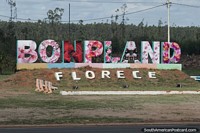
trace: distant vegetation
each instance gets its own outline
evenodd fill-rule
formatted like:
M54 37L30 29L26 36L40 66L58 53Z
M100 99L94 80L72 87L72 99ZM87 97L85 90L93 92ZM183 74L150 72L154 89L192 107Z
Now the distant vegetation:
M121 55L127 40L135 41L139 52L140 46L141 41L167 41L167 26L162 24L160 20L157 26L152 26L144 25L142 21L139 25L129 25L122 23L118 23L114 21L110 23L103 23L83 24L83 21L81 21L77 24L72 23L70 26L70 35L69 32L69 25L61 23L58 21L42 21L38 20L40 21L34 23L30 22L10 22L0 21L0 74L1 74L7 71L14 71L16 62L16 40L34 40L38 44L47 39L55 39L59 44L63 40L69 40L69 38L72 42L75 40L97 40L102 41L111 40L113 43L113 53ZM180 44L182 49L182 53L186 55L190 55L194 54L196 55L200 54L200 27L176 27L171 27L171 41L174 41Z

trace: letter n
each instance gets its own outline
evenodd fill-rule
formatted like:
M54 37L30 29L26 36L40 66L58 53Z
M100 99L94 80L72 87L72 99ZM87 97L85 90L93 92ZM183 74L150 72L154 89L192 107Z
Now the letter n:
M153 42L153 50L149 42L147 41L142 41L141 52L141 62L144 63L148 64L149 62L149 58L150 58L153 64L159 64L160 62L160 42Z
M65 62L70 63L73 58L74 62L78 63L82 63L83 61L83 56L82 43L79 41L75 41L74 44L74 48L73 45L68 41L64 41L64 58Z

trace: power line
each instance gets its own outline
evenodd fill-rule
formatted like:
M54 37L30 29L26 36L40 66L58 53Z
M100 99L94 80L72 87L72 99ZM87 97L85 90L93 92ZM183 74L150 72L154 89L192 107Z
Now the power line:
M154 9L160 7L165 6L167 4L163 4L159 5L152 7L141 10L136 11L128 13L125 14L128 15L142 12ZM122 14L120 15L118 16L120 16L124 15Z
M177 5L190 7L195 8L200 8L200 6L192 5L184 4L180 3L176 3L172 2L172 4Z
M30 21L37 22L38 20L29 19L21 18L15 18L18 20ZM9 18L10 18L10 16L0 15L0 17Z
M129 15L138 13L150 10L163 6L167 5L165 4L161 4L163 5L160 5L148 8L141 10L136 11L127 13L124 15ZM91 19L86 19L82 21L88 21L99 20L111 18L111 16L107 16L109 17L103 17ZM72 20L73 22L80 21L80 19L78 20ZM119 16L123 16L123 14L119 14L121 15L117 15ZM61 22L65 22L67 21L63 21Z
M145 9L132 12L128 13L125 14L128 15L129 15L138 13L146 11L160 7L167 5L167 3L163 4L152 7ZM110 16L106 17L103 17L91 19L86 19L82 21L88 21L99 20L111 18ZM175 3L170 3L173 4L184 6L187 6L195 8L200 8L200 6L189 5L185 4ZM72 20L72 22L76 22L81 20ZM124 14L121 14L117 16L121 16ZM61 21L64 22L68 22L66 21ZM85 0L84 2L86 2Z
M10 16L0 15L0 17L10 18Z
M163 5L160 5L152 7L145 9L132 12L126 13L126 15L129 15L138 13L146 11L160 7L165 5L166 4L161 4ZM103 17L91 19L84 19L83 18L84 23L86 21L90 21L99 20L108 19L112 17L110 16L106 17ZM17 18L17 20L23 20L27 21L25 20L30 21L37 21L39 20L27 19L21 18ZM71 20L71 22L78 22L83 19L80 19L78 20ZM0 15L0 16L9 18L9 16ZM121 16L124 14L121 14L117 16ZM69 22L67 21L60 21L63 22Z
M160 7L167 5L167 3L163 4L162 4L148 8L132 12L127 13L124 15L129 15L138 13L154 9ZM83 19L75 20L71 20L71 22L79 22L81 20L85 21L83 22L88 21L101 20L106 19L110 19L111 17L112 16L108 16L106 17L102 17L90 19ZM200 8L200 6L192 5L183 4L179 3L170 3L176 5L191 7L194 8ZM27 19L23 18L15 18L18 20L28 21L37 22L38 20L31 19L29 18ZM10 16L2 15L0 15L0 17L10 18ZM65 23L69 21L60 21ZM124 14L121 14L117 16L121 16ZM67 1L65 0L59 0L62 1ZM94 1L89 1L90 2L96 2ZM84 1L84 2L88 2L88 1Z
M30 21L36 22L40 19L36 20L32 19L28 18L29 19L21 18L17 18L17 20L21 20Z
M72 3L101 3L105 4L110 3L122 4L125 3L129 4L133 3L138 4L142 3L143 4L149 4L156 3L159 4L157 3L161 4L161 2L149 2L151 1L145 2L138 2L124 1L125 2L117 1L93 1L91 0L87 1L73 0L74 1L70 0L51 0L54 1L64 1Z

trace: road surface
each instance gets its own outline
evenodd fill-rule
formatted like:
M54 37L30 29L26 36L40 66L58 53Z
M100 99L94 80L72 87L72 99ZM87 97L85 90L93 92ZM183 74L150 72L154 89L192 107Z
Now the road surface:
M19 128L13 127L6 127L0 128L0 133L141 133L146 132L146 133L150 132L157 133L158 131L163 132L168 130L168 131L180 133L181 131L184 133L186 133L186 131L192 133L200 132L199 130L200 128L200 124L198 125L190 125L185 124L183 125L144 125L138 124L140 125L80 125L66 126L58 127L60 126L54 127L50 127L52 126L46 127L32 127L34 126L28 127L23 127Z

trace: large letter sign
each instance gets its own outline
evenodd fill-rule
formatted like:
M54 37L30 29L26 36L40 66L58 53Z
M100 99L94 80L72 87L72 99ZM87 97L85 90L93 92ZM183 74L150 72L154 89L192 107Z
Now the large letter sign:
M98 41L95 41L91 40L93 41L89 40L91 41L85 41L85 49L84 62L87 63L92 63L92 59L93 57L97 57L101 55L103 52L103 47L102 43ZM92 49L95 48L95 50Z
M65 62L70 63L71 61L71 57L73 57L74 61L74 62L78 63L82 63L83 62L83 58L82 45L80 41L75 41L75 44L73 48L73 45L68 41L64 41L64 58Z
M38 45L34 41L30 40L18 40L17 43L18 44L17 49L17 69L25 69L27 68L25 63L44 63L40 65L31 65L33 69L41 66L44 68L48 67L49 68L77 68L85 66L94 66L100 68L124 68L128 67L141 68L139 67L148 68L162 68L163 65L158 65L156 64L163 64L176 63L180 61L181 54L181 50L179 44L174 42L163 42L155 41L151 44L147 41L142 41L141 46L141 54L138 56L136 43L133 41L127 41L123 52L121 57L112 57L112 41L106 41L102 42L95 40L87 40L82 42L80 41L74 41L74 45L68 41L62 41L60 46L56 41L48 39L50 40L45 40ZM182 67L180 63L176 65L164 65L164 66L172 68L177 67L180 71ZM99 58L102 57L101 61L95 63L97 64L92 63L92 58ZM137 77L137 74L134 73L134 76ZM137 59L140 57L141 60ZM146 65L151 64L153 65Z
M104 44L104 63L118 63L120 61L120 57L112 57L112 45L111 47L112 42L110 41L105 41Z
M18 40L18 45L17 58L17 62L20 63L33 63L37 61L38 57L38 55L36 51L37 46L35 42L30 40ZM48 63L53 63L57 62L60 57L60 48L58 44L58 43L53 40L45 40L39 45L38 52L40 57L43 62ZM47 47L51 47L54 49L51 51L51 55L50 58L47 54Z
M149 63L149 56L151 59L153 64L159 64L160 62L160 42L153 42L153 50L151 47L150 43L146 41L142 41L142 45L141 47L142 51L141 49L142 52L141 57L142 55L141 60L141 62L147 64Z
M60 49L58 43L53 40L46 40L42 42L39 47L39 53L42 61L48 63L53 63L57 62L57 61L60 57ZM49 47L49 46L53 48L52 54L49 58L48 56L47 53L47 47Z
M30 40L20 40L22 41L18 41L17 56L17 62L20 63L34 63L38 58L37 52L35 51L37 46L35 42Z
M176 63L180 61L181 51L180 47L177 43L173 42L171 43L166 42L162 43L163 48L163 52L162 56L163 60L163 63ZM174 50L174 52L171 58L170 55L170 49Z
M121 60L121 62L126 63L138 63L139 62L137 58L137 50L136 45L134 41L128 41L126 44L123 54Z

